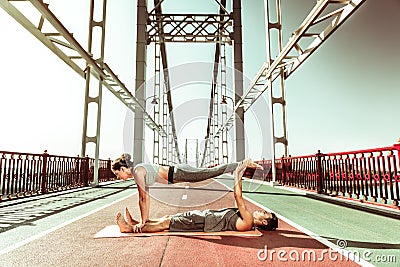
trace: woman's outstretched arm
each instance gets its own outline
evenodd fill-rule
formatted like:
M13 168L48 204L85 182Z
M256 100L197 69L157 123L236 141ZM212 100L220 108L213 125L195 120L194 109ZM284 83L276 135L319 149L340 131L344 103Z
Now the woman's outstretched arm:
M147 186L145 184L145 180L146 170L143 168L138 168L134 170L134 174L133 174L135 181L136 182L139 195L140 220L139 223L134 226L134 231L137 232L141 232L141 230L145 223L149 220L150 200L149 190Z

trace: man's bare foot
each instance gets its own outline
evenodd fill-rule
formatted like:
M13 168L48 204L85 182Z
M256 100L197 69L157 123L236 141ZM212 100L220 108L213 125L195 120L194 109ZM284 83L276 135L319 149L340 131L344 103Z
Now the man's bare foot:
M135 220L134 220L131 215L127 207L125 209L125 219L128 224L132 226L136 225L139 222Z
M127 223L120 212L118 212L116 216L116 222L120 229L120 232L123 233L131 233L133 232L133 228Z
M263 167L250 159L246 159L243 161L247 163L247 167L249 168L253 168L261 170L263 170Z

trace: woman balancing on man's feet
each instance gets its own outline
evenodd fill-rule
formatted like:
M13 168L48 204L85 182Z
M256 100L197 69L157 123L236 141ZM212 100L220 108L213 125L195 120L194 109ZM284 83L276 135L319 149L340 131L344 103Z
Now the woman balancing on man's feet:
M224 164L209 168L195 168L185 164L180 164L172 166L166 166L155 164L140 164L134 165L129 154L125 154L113 161L111 169L117 177L125 181L129 178L133 177L137 185L139 196L140 220L134 227L134 232L141 232L142 228L149 219L150 199L148 187L154 184L155 182L162 183L197 182L217 177L225 173L233 172L239 164L237 163ZM263 167L250 160L246 160L246 165L248 168L261 169Z
M242 176L246 168L253 163L248 160L239 163L234 172L234 193L236 208L228 208L217 210L195 210L173 215L167 215L161 218L149 220L141 227L142 232L148 232L146 233L157 232L167 230L175 232L180 231L203 231L207 232L226 231L245 231L250 230L255 227L265 230L275 230L278 226L278 220L274 213L268 212L263 210L259 210L251 213L246 208L245 203L242 197ZM126 221L120 212L116 217L116 222L120 229L124 233L135 232L135 226L140 223L132 218L126 207L125 213Z

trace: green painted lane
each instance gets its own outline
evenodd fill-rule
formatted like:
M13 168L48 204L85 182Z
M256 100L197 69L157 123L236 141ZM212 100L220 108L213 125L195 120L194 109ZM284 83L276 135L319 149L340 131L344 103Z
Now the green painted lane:
M61 194L45 195L38 197L34 197L30 200L15 204L1 203L0 214L0 256L5 253L32 241L68 224L100 210L105 207L113 203L128 197L137 192L134 181L132 180L125 182L118 182L102 185L101 187L89 188L82 190L76 190L62 192Z
M374 214L367 212L337 205L307 197L305 193L286 190L282 187L274 187L267 185L253 182L248 180L243 180L243 190L244 196L274 211L278 214L320 236L335 244L339 242L346 245L346 250L353 252L361 258L370 263L377 266L400 266L400 221L395 219ZM219 179L218 181L232 188L234 182L230 179Z

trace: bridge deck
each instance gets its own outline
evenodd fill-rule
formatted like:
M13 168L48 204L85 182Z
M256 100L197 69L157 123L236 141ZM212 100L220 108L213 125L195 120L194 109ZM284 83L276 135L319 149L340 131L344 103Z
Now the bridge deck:
M96 188L89 188L8 202L0 203L0 266L173 266L232 266L275 265L286 264L302 266L335 266L339 263L345 266L357 266L356 262L351 261L330 249L338 243L347 245L344 255L352 252L363 257L363 253L368 252L367 259L375 266L396 266L395 260L400 261L400 234L398 220L320 201L310 198L301 192L294 192L249 181L244 181L244 189L248 207L252 210L263 207L273 210L279 215L280 221L279 230L272 232L263 232L263 237L209 236L168 236L109 238L95 239L94 235L106 226L113 225L116 212L121 211L127 206L136 217L138 213L136 188L133 181L106 184ZM192 209L221 208L234 205L233 193L227 189L232 185L232 177L224 176L219 179L195 184L181 184L177 186L156 186L150 189L152 196L151 217L156 217ZM359 264L369 265L368 261L360 259Z

